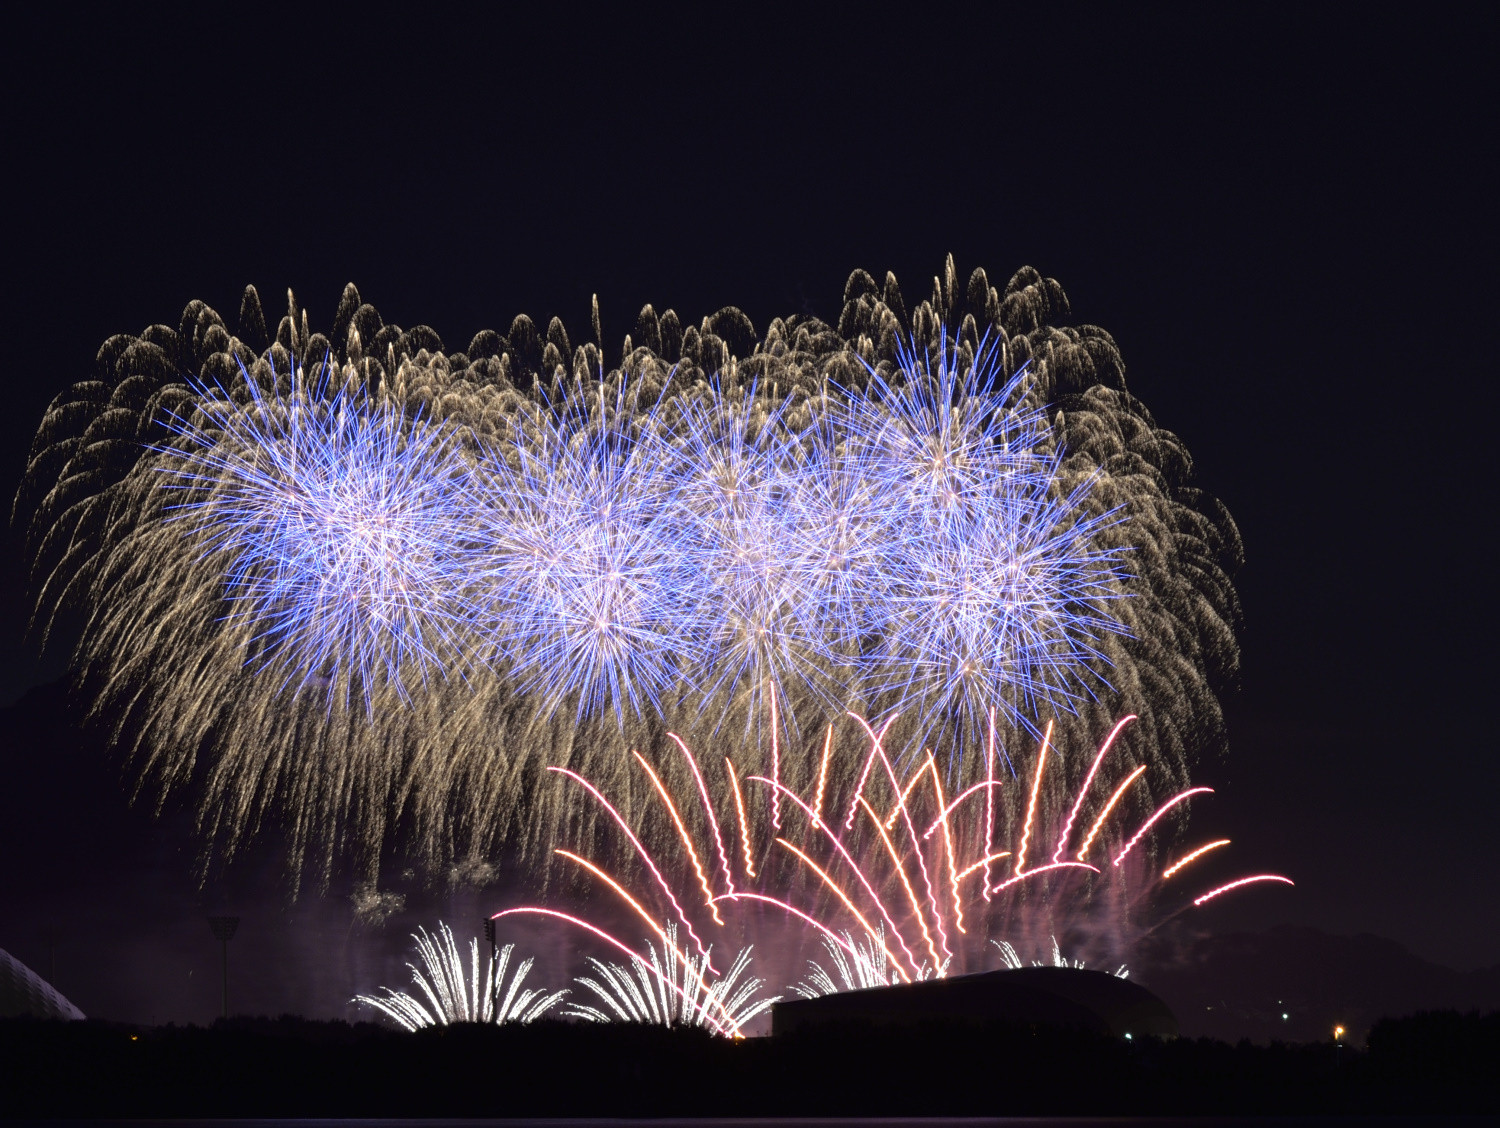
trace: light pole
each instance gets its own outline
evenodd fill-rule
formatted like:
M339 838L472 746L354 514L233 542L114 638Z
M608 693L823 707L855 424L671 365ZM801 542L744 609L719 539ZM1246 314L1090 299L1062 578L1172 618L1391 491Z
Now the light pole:
M234 936L241 919L236 916L209 916L207 919L215 938L221 942L222 965L222 1015L226 1020L228 1015L227 1000L227 944Z
M491 947L490 977L491 983L490 994L491 1012L490 1021L498 1021L498 1003L499 985L498 978L495 974L498 962L498 956L496 932L496 925L493 917L486 917L484 921L484 934Z

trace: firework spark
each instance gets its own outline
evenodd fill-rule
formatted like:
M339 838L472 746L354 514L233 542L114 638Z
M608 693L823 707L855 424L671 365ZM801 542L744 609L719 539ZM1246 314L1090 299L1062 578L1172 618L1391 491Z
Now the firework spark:
M565 1011L568 1016L595 1022L625 1022L704 1027L716 1033L739 1037L744 1026L769 1009L780 997L760 995L764 980L753 976L740 980L751 963L752 948L743 948L721 976L713 973L707 953L680 960L674 925L668 924L660 946L646 942L647 957L634 956L629 966L587 958L597 978L579 977L574 982L593 993L602 1006L572 1002Z
M548 992L538 989L520 989L534 962L530 957L519 964L506 983L506 973L514 946L508 943L484 963L483 977L478 939L470 941L470 964L467 974L451 929L440 921L436 935L423 930L412 935L426 972L408 963L422 997L382 987L386 997L358 996L352 1001L373 1007L408 1031L459 1022L500 1023L528 1023L542 1016L563 1000L568 991Z
M1051 936L1051 962L1035 959L1031 961L1031 966L1051 966L1061 968L1086 969L1087 965L1083 959L1071 959L1063 955L1056 937ZM1000 952L1004 966L1012 970L1021 970L1026 964L1008 941L992 941L992 945ZM1128 966L1122 964L1110 974L1118 978L1129 978Z

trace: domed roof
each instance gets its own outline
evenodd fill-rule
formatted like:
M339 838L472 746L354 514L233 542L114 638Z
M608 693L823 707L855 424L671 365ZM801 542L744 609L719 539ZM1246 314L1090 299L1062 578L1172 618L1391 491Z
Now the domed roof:
M1119 1037L1135 1034L1171 1037L1178 1033L1177 1020L1165 1003L1141 985L1102 972L1060 967L1027 967L840 993L812 999L778 1002L772 1009L773 1034L841 1022L866 1022L882 1025L902 1025L932 1021L1005 1022L1081 1028Z
M28 967L0 948L0 1017L13 1017L26 1014L41 1018L80 1020L85 1018L82 1012L48 983Z

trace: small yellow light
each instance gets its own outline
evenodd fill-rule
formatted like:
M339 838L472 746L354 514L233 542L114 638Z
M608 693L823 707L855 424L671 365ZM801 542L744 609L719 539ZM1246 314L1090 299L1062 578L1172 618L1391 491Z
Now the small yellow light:
M1345 1032L1345 1028L1341 1025L1336 1025L1334 1028L1333 1033L1335 1041L1339 1041Z
M131 1035L130 1038L131 1041L136 1041L138 1040L138 1036L136 1035Z

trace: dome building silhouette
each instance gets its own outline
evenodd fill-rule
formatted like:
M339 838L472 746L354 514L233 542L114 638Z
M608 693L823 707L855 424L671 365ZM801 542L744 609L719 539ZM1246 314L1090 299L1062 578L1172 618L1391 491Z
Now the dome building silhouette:
M68 1020L81 1020L86 1017L80 1010L45 980L20 961L0 948L0 1019L28 1015L40 1018L52 1018Z
M773 1035L843 1024L901 1027L936 1022L1000 1023L1074 1028L1120 1038L1141 1035L1176 1037L1178 1021L1166 1003L1141 985L1103 972L1081 969L1043 966L1003 970L845 992L813 998L778 1002L772 1008Z

